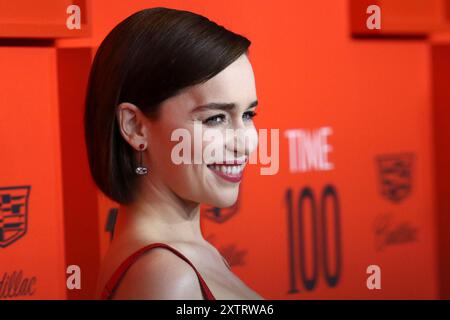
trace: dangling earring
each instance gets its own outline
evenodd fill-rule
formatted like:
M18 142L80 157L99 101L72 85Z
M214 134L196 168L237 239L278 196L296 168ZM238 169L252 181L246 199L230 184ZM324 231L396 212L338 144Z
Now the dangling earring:
M142 154L143 152L144 144L140 144L139 147L141 149L140 152L140 158L139 165L136 169L135 172L139 175L143 175L147 174L148 170L147 168L142 165Z

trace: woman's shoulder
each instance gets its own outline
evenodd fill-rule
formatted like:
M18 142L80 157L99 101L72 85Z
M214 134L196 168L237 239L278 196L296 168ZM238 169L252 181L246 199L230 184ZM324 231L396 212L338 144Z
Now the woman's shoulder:
M143 251L135 260L131 262L115 291L113 298L118 299L202 299L200 288L195 270L178 256L166 248L155 247L150 250ZM118 241L112 243L104 257L97 286L97 297L99 297L105 286L119 267L123 263L134 253L148 245L161 242L149 239L143 240L136 239L133 241ZM178 251L177 248L185 252L191 250L189 245L182 243L177 243L163 242Z
M202 299L201 288L195 270L188 264L175 254L163 248L158 247L144 253L138 260L131 265L121 282L114 295L114 299Z

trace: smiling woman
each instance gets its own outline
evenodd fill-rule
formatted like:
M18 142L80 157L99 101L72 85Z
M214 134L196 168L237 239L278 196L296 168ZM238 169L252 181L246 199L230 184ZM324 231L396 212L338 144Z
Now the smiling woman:
M91 174L99 189L120 205L114 236L103 262L98 282L98 295L105 299L256 299L262 298L235 275L224 258L203 236L200 227L200 204L204 203L221 208L231 206L236 202L243 170L250 154L257 146L258 141L253 119L257 102L254 74L248 56L249 40L218 25L205 17L191 12L159 7L137 12L119 23L107 36L98 49L91 69L86 99L85 122L85 135ZM202 153L201 161L181 164L174 161L173 152L177 142L171 139L173 133L181 128L189 133L189 146L199 145L201 150L210 148L221 152ZM207 136L221 136L226 138L210 140L194 134L195 126L200 126ZM226 135L232 129L234 134Z

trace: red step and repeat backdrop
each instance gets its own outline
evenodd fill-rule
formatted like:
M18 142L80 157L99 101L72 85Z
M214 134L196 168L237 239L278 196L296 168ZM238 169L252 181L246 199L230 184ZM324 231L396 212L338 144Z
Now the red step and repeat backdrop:
M141 9L162 6L197 12L252 40L250 59L254 69L259 103L256 127L269 131L269 138L279 139L278 162L248 166L237 203L231 208L202 207L202 228L206 237L229 261L236 275L267 299L429 299L450 298L450 139L450 0L379 1L351 0L300 0L164 1L74 0L14 1L0 0L0 233L0 299L94 299L95 283L100 263L112 236L119 207L96 189L89 174L83 134L83 104L88 72L95 51L108 32L124 18ZM67 267L80 266L82 289L67 290ZM382 289L369 289L367 282L374 270L380 270ZM67 21L75 14L80 14L80 28L67 29ZM272 167L276 174L260 175L263 167ZM377 28L376 18L381 18L381 29Z

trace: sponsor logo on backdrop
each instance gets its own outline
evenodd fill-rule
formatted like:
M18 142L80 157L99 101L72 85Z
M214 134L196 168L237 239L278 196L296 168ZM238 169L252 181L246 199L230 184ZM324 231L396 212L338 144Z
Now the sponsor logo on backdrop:
M24 236L27 230L28 202L31 186L16 186L14 187L0 187L0 248L5 248L11 245Z
M375 232L375 242L377 251L383 250L387 246L416 242L418 239L418 228L413 226L410 222L405 221L399 222L394 222L394 217L392 213L380 215L376 218L374 226Z
M303 291L314 291L320 282L324 283L329 289L338 286L342 275L342 247L340 198L337 187L330 182L319 188L306 185L299 187L290 187L286 189L284 197L287 211L288 259L288 294L294 294ZM335 164L328 159L333 148L328 140L333 133L331 126L324 126L312 130L299 128L285 130L284 135L288 141L289 173L301 173L321 171L331 171L335 169Z
M321 190L316 191L307 185L297 192L289 188L286 192L285 197L287 209L288 233L288 254L289 294L300 293L300 286L308 291L314 290L319 282L324 280L327 287L331 288L337 286L342 275L342 250L341 219L339 195L334 185L328 184Z
M36 284L37 278L34 276L28 277L24 276L22 270L18 270L11 273L6 272L0 275L0 299L17 298L15 297L32 296L36 291Z
M227 261L230 266L241 266L245 265L245 256L247 255L248 251L249 250L239 250L236 244L231 244L218 246L216 243L214 234L208 235L205 239L219 249L218 250L220 253Z
M376 161L379 173L380 189L382 196L394 203L398 203L402 201L411 194L413 183L413 165L415 157L414 153L404 153L400 154L380 155L376 157Z
M331 127L321 127L315 130L297 129L289 129L284 132L285 136L288 140L289 166L290 173L314 171L328 171L334 169L334 164L328 160L328 154L333 150L331 145L328 142L328 138L333 132Z

